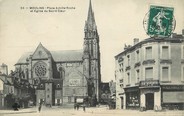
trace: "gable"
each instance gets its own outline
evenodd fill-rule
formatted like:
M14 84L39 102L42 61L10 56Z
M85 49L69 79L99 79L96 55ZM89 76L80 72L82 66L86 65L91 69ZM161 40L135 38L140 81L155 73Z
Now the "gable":
M39 45L33 54L32 59L48 59L49 57L50 56L51 56L50 52L45 48L43 47L41 43Z

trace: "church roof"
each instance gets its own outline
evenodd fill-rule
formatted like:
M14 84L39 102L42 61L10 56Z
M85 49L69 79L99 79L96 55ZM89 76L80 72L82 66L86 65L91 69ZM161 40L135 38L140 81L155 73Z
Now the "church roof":
M55 62L59 62L72 61L82 61L83 51L84 50L65 50L63 51L51 51L52 56Z
M83 50L62 50L60 51L50 51L51 54L55 62L65 62L78 61L82 61L83 54ZM22 64L23 64L27 63L26 59L28 59L30 55L33 55L33 52L28 52L23 54L15 65Z

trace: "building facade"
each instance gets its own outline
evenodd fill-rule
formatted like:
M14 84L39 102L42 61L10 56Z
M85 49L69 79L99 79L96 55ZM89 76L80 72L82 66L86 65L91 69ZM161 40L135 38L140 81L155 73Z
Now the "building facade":
M87 20L85 23L84 34L84 44L82 50L77 50L55 51L49 51L40 43L34 52L24 53L15 65L17 74L17 76L23 79L28 80L31 85L37 90L35 91L36 97L36 103L42 103L42 102L46 105L56 105L74 103L76 97L83 97L83 98L87 97L90 99L99 101L100 97L100 90L99 86L101 82L100 59L99 36L98 37L97 27L95 22L94 13L92 9L91 1L90 1Z
M116 68L115 72L116 80L116 108L121 109L121 108L128 109L134 109L142 107L146 108L148 110L153 110L153 109L157 110L165 108L170 109L184 109L184 82L183 84L184 76L184 33L180 34L182 35L176 34L172 34L172 37L158 38L154 38L154 37L146 39L140 42L138 39L134 39L134 46L125 46L124 51L119 54L115 56Z
M22 107L28 107L29 102L27 101L32 99L32 95L30 94L33 89L31 88L29 83L28 80L22 79L21 79L15 76L13 70L8 76L8 66L4 64L3 63L0 67L0 99L1 99L0 103L0 107L5 108L12 108L12 105L16 102Z

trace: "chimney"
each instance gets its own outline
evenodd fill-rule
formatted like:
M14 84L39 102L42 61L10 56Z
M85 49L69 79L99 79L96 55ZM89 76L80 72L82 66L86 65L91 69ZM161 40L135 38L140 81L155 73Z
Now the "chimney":
M3 74L8 75L8 66L5 64L3 62L1 66L0 64L0 72Z
M134 38L134 45L138 43L139 43L139 38Z
M184 37L184 29L182 29L182 34Z

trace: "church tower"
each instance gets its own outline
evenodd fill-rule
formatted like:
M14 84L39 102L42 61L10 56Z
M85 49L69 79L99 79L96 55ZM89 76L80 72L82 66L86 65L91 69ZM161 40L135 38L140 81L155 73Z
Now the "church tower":
M88 14L87 20L85 23L84 31L85 37L84 36L83 54L83 58L84 74L86 77L88 81L88 85L92 85L92 89L91 87L88 86L88 97L89 96L96 99L99 103L100 95L100 89L101 77L101 73L100 66L101 68L100 61L100 52L99 41L99 37L96 24L95 22L94 13L92 9L91 0L90 0ZM91 88L91 90L89 90L89 88Z

